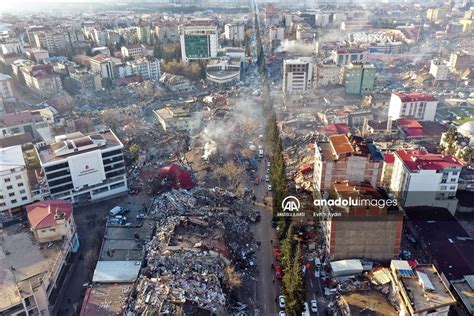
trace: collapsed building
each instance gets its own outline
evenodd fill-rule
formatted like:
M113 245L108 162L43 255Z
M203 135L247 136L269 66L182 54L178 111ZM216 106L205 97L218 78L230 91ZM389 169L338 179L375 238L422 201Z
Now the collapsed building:
M235 271L242 283L252 280L256 265L255 253L257 249L250 223L257 221L259 212L243 207L243 201L232 193L218 188L210 189L197 188L191 191L170 191L159 196L154 200L148 217L156 221L157 227L156 232L146 247L145 263L136 283L135 294L127 307L129 311L141 314L169 313L174 314L205 314L225 315L227 307L232 304L225 293L230 287L226 274L230 270Z

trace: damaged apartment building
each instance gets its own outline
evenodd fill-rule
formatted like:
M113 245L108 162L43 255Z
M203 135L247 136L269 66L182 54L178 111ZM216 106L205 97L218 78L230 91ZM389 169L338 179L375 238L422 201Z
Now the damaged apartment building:
M157 229L150 242L146 246L145 265L140 274L136 283L135 294L130 301L127 308L131 312L142 314L153 314L170 313L174 315L226 315L226 308L232 304L227 295L230 287L228 274L233 273L243 284L251 278L255 272L256 263L255 254L257 247L250 225L258 219L258 212L243 207L243 201L232 193L218 188L210 189L197 188L190 191L170 191L155 198L148 217L156 221Z

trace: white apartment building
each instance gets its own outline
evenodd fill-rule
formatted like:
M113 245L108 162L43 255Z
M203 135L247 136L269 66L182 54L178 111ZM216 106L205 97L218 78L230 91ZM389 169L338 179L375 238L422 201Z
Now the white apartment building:
M131 58L135 59L146 56L146 47L142 45L130 45L128 46L122 46L121 49L122 56L125 58Z
M28 68L21 68L26 84L29 88L43 97L49 97L64 93L63 92L62 84L61 80L60 75L54 72L54 68L49 64L37 64L39 65L34 65Z
M216 25L184 25L180 27L180 37L182 60L187 63L193 60L206 60L210 58L217 57L218 49L218 30Z
M433 76L436 81L444 81L448 79L449 67L447 63L447 61L439 59L435 59L431 61L430 69L429 73Z
M105 30L94 28L93 33L93 38L96 45L102 46L106 45L108 35L106 30Z
M431 206L447 208L453 215L457 206L456 192L458 185L459 176L463 165L455 158L450 155L436 154L432 154L425 151L411 150L412 151L400 150L394 153L395 158L390 183L390 189L397 197L401 205L405 207L422 206Z
M106 130L101 132L87 135L78 132L54 137L56 141L49 145L36 148L49 189L49 198L68 200L75 204L85 204L89 202L110 198L128 192L126 173L123 152L123 144L111 130Z
M139 59L127 62L127 64L130 68L133 74L141 76L145 80L159 80L161 75L160 70L160 62L157 58L153 57L144 57Z
M91 70L94 73L99 74L102 79L107 78L113 80L115 76L114 75L114 65L112 59L104 55L99 54L89 59Z
M296 59L290 59L284 60L283 65L283 83L282 85L284 93L289 95L300 94L304 94L310 91L312 87L313 67L313 62L311 57L301 57Z
M348 48L340 48L332 51L331 56L334 62L338 65L347 65L354 62L359 63L367 63L369 52L367 48L352 47Z
M59 30L47 30L34 33L35 44L37 48L42 48L48 50L49 53L55 55L65 54L70 48L70 42L67 33Z
M225 39L233 41L243 41L245 37L245 24L240 22L235 22L233 23L229 23L225 24L224 29L224 33Z
M341 67L337 65L333 62L325 62L316 66L315 85L317 87L325 87L331 85L335 85L340 83L341 73Z
M388 117L392 120L395 120L401 117L409 117L425 121L434 121L437 108L438 100L433 96L429 94L419 93L409 93L393 92L391 96L388 113Z
M12 78L8 75L0 73L0 100L9 101L14 101L15 99L15 91Z
M0 148L0 184L0 217L10 217L14 213L20 211L21 207L32 202L33 197L31 192L26 165L23 155L22 147L19 145L5 148Z

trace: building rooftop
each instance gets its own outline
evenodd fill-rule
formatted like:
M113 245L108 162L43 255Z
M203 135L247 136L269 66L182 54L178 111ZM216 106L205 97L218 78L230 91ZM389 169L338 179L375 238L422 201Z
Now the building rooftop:
M44 164L58 160L66 159L68 157L100 149L103 150L113 148L122 148L123 146L121 142L115 134L110 130L106 130L101 132L85 135L79 132L57 136L55 138L55 142L43 148L38 149L38 155L42 164Z
M131 283L127 283L123 284L100 284L88 289L87 288L82 307L80 312L80 316L105 316L120 315L124 311L128 297L133 287Z
M18 145L10 147L4 148L0 148L0 162L1 160L0 168L0 172L6 171L15 168L22 167L26 166L21 145Z
M460 168L464 165L457 159L450 155L428 153L427 151L417 150L399 150L394 153L402 160L406 167L412 171L423 170L432 170L441 171L445 169L454 168Z
M329 136L329 142L322 142L318 143L323 159L337 160L344 156L352 156L350 155L368 157L371 161L383 161L384 157L378 148L370 141L358 136L349 136L343 134Z
M392 260L391 269L400 281L411 302L411 306L416 313L421 313L445 306L454 305L456 301L434 266L430 264L422 264L413 266L409 265L401 270L402 263L407 261Z
M32 122L32 115L30 111L21 111L23 112L12 113L6 114L1 117L0 118L1 124L2 122L4 126L12 126L25 123L29 123Z
M395 316L399 315L395 308L391 305L387 298L381 293L377 291L373 290L367 291L359 291L353 292L346 294L341 295L347 303L349 307L352 314L359 315L384 316Z
M394 92L393 94L397 96L401 99L402 102L408 102L427 101L425 102L433 101L437 101L437 100L434 96L430 94L420 93L410 93Z
M338 196L348 199L349 197L356 198L366 198L381 199L383 198L381 194L368 182L356 182L348 180L343 181L337 181L333 183L333 187Z
M470 315L474 315L474 275L467 275L462 279L458 280L454 280L450 282L454 290L457 294L461 300Z
M48 200L31 204L26 206L27 214L30 224L33 229L44 228L55 226L57 223L56 215L63 214L66 220L70 218L73 210L70 202L62 200Z
M21 303L20 289L23 295L33 294L31 284L35 285L40 283L42 278L49 273L49 269L53 268L55 262L61 251L63 242L59 241L52 243L47 247L40 247L35 240L32 234L26 231L13 235L0 237L0 284L3 284L0 288L0 295L2 298L0 301L0 311Z
M451 214L446 208L426 207L420 207L406 208L407 220L414 228L416 234L420 237L419 242L424 249L433 260L440 272L444 274L448 280L459 279L466 275L474 274L474 242L470 236Z

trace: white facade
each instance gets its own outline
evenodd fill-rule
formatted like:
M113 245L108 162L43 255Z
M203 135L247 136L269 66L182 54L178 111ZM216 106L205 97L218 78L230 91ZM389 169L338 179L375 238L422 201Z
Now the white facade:
M334 62L338 65L347 65L354 62L359 63L367 63L369 52L367 49L351 48L347 48L349 49L340 49L332 51L331 55Z
M438 59L436 59L431 61L430 71L429 71L436 81L443 81L448 79L449 68L446 61Z
M0 168L0 216L11 216L11 210L15 209L32 202L32 195L28 178L25 160L24 160L21 145L10 147L0 149L0 159L1 163Z
M38 154L46 179L49 189L49 197L53 199L62 199L78 204L85 204L90 202L109 198L128 191L127 181L123 153L123 145L111 130L85 136L79 132L56 137L56 142L44 148L37 148Z
M390 189L397 197L399 201L404 207L423 206L431 206L444 207L448 209L454 214L457 204L456 194L460 172L463 165L449 155L434 154L430 154L426 152L400 150L395 153L395 157L390 184Z
M427 94L415 93L406 94L400 93L392 93L389 106L388 116L393 120L395 120L401 117L410 117L414 118L418 120L429 121L434 121L438 102L437 99L432 96Z
M7 75L0 73L0 100L9 101L14 101L15 99L15 92L12 78L8 75Z
M334 63L324 63L316 66L316 78L315 83L317 87L325 87L331 85L339 84L341 75L341 68Z
M102 46L106 45L107 39L107 33L105 30L95 29L94 29L93 33L94 41L96 44L97 45Z
M313 67L313 62L311 57L301 57L297 59L292 59L284 60L283 67L283 92L286 94L304 94L310 91L312 87Z
M131 73L141 76L145 80L159 80L161 75L160 72L160 61L152 56L147 58L142 58L137 60L131 61L127 63L131 69Z
M245 24L241 23L229 23L224 25L224 33L225 39L233 41L243 41L245 37L245 31L244 33Z

